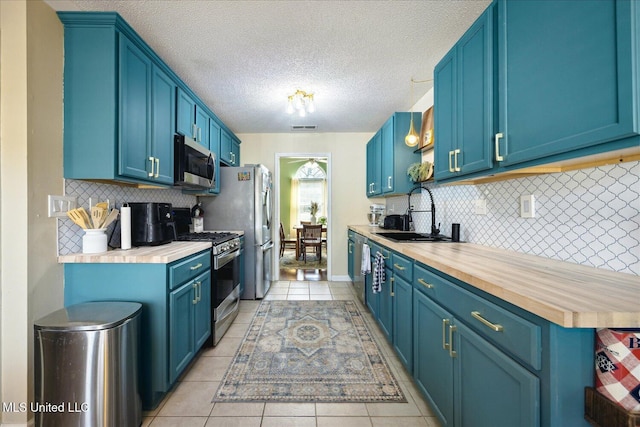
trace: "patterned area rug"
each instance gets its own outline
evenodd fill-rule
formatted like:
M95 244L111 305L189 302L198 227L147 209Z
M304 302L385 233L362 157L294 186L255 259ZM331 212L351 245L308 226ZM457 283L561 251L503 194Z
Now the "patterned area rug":
M407 402L405 397L353 301L263 301L260 306L236 355L213 399L214 402L238 402L257 401L280 402Z
M320 261L310 249L307 254L307 260L306 264L303 260L296 260L295 253L295 249L286 249L283 254L283 256L280 260L280 267L286 268L307 269L327 269L327 261L326 257L327 255L326 248L323 247L322 255Z

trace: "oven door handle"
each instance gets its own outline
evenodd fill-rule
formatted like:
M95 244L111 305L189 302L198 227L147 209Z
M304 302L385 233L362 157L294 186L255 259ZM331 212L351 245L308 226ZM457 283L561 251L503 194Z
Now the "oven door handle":
M235 258L240 256L240 251L241 250L237 249L227 253L216 256L214 256L214 270L218 270L225 265Z

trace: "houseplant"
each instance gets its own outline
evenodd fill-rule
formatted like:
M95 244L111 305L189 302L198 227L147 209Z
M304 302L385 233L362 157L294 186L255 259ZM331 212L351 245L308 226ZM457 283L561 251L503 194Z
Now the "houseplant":
M310 205L309 209L311 216L311 224L316 224L316 215L319 209L319 206L317 202L311 202Z

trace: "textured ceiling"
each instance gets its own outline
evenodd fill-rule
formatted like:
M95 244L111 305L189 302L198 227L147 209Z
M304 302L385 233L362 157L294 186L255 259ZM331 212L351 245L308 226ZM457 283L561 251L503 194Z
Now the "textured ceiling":
M442 1L251 1L85 0L46 0L55 10L117 11L158 54L235 133L259 133L290 132L291 125L317 125L317 132L372 132L377 130L394 111L406 111L432 87L432 82L416 84L412 101L410 81L432 79L434 66L486 7L491 0ZM285 112L287 99L297 88L315 94L316 112L303 119Z

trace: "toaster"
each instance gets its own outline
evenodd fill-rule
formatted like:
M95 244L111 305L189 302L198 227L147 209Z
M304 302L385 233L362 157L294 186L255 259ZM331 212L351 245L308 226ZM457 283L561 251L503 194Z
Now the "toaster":
M395 214L393 215L387 215L384 219L384 223L382 228L386 229L399 230L404 230L405 215L399 215Z

